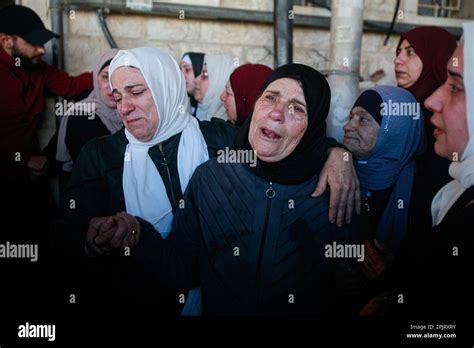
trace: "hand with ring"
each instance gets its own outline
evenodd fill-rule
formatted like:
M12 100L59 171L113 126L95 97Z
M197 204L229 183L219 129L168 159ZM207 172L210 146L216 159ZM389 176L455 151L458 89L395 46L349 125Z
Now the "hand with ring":
M91 219L86 236L86 240L85 251L88 256L98 256L110 254L111 250L122 249L126 247L133 247L138 244L141 230L138 220L133 216L124 212L120 212L112 216L106 217L98 217Z

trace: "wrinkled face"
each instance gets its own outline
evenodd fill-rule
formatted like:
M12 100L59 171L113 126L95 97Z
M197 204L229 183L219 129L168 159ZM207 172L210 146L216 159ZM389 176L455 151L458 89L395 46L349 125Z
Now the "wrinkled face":
M180 66L180 68L184 75L186 84L186 89L188 94L193 95L194 95L195 86L194 81L195 77L194 72L192 65L184 61L181 61Z
M194 98L201 104L206 94L207 90L209 86L209 79L207 65L205 62L201 74L197 77L194 79L195 89Z
M425 107L434 113L430 120L435 127L434 134L436 141L434 145L435 152L440 156L444 157L452 161L456 159L460 160L469 139L466 108L466 97L463 76L464 69L463 58L463 43L455 51L448 64L448 77L445 83L438 88L425 102Z
M123 66L114 71L111 79L113 95L117 104L117 109L127 130L134 135L134 137L143 142L149 141L154 135L158 126L159 119L158 114L151 91L139 69L133 67Z
M394 60L395 68L395 72L398 86L403 88L407 88L412 86L416 82L420 76L423 68L423 64L420 58L416 53L414 49L406 39L404 39L397 50L397 55Z
M22 62L23 62L27 65L34 65L38 63L41 59L41 58L45 53L46 51L43 45L33 45L24 40L18 36L13 36L13 40L12 53L14 58L20 58Z
M344 133L343 144L352 152L355 159L360 160L367 159L374 148L380 128L379 124L377 122L372 116L372 115L359 105L351 110L349 117L349 119L343 127Z
M228 116L228 120L234 124L237 120L237 114L235 98L231 85L230 80L226 84L224 92L221 94L220 99L223 103L226 110Z
M256 102L250 126L248 139L251 146L257 153L257 157L264 162L277 162L283 159L292 153L299 143L303 136L308 126L308 120L307 107L303 90L298 81L288 78L281 78L274 81L267 87L262 95Z
M117 104L111 90L108 77L108 71L109 65L107 65L99 72L98 77L98 83L100 98L104 104L110 108L116 108Z

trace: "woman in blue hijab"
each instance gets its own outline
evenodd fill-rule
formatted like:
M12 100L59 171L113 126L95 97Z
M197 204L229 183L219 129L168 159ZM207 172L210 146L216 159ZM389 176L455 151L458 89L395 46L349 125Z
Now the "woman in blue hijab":
M423 149L423 124L421 107L411 93L404 89L392 86L375 86L361 94L356 101L350 114L348 122L344 126L344 143L353 154L356 161L356 169L359 177L363 198L368 214L368 234L367 239L375 239L374 245L379 249L387 247L392 253L397 250L406 232L408 223L408 211L413 182L415 166L414 156Z

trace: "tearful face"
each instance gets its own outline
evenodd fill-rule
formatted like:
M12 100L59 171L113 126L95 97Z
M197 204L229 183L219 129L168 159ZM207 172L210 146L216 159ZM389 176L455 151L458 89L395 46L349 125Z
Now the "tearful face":
M117 109L127 130L132 133L134 137L143 142L151 140L155 134L159 121L159 117L152 93L139 69L133 67L123 66L114 71L111 78L112 90L113 95L117 104Z
M307 128L308 124L307 106L302 87L298 81L290 78L280 78L269 84L261 96L256 102L249 131L249 142L252 147L257 153L257 157L264 162L278 162L291 154L300 142Z

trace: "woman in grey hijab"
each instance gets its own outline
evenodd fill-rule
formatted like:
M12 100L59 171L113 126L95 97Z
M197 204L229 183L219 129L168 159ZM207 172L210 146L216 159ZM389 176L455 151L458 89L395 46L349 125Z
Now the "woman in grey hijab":
M123 124L116 108L116 104L111 91L108 78L108 68L112 59L117 53L118 49L109 49L101 54L97 59L93 73L93 90L87 97L68 108L61 119L58 135L58 141L56 157L58 161L64 162L63 169L68 172L72 170L72 163L77 157L83 145L88 141L93 138L106 135L113 134L122 128Z

